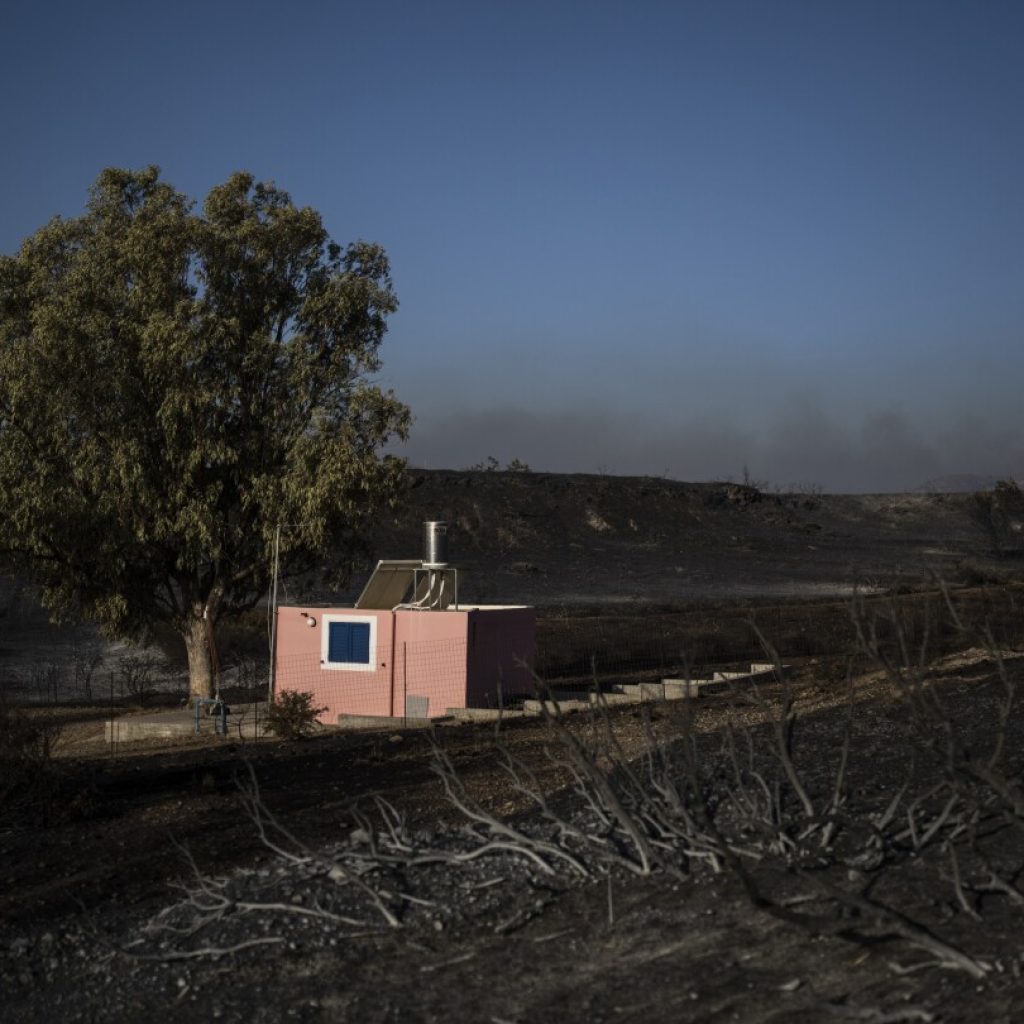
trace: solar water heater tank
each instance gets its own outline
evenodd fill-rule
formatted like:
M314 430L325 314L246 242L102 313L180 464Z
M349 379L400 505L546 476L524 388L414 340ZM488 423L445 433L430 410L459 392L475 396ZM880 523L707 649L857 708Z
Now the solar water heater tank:
M448 565L448 526L446 522L440 521L426 521L424 525L424 547L423 568L441 568Z

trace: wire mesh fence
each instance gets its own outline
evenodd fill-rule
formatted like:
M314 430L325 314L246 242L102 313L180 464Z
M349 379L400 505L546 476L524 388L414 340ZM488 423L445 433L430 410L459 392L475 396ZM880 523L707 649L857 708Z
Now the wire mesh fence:
M888 623L898 619L908 642L927 645L934 654L962 644L963 636L949 612L948 601L954 602L959 617L977 626L986 625L1009 647L1024 642L1023 589L1012 587L992 587L946 593L940 590L892 595L866 595L850 599L789 602L783 604L711 602L681 610L637 609L627 612L604 608L592 614L548 614L538 619L536 671L546 681L663 673L673 675L765 659L764 640L786 660L850 657L858 650L854 617L863 614L876 621L883 636L892 631Z
M450 708L495 707L533 694L535 653L499 643L475 643L465 638L397 642L391 654L362 668L334 667L313 653L282 656L276 660L274 692L293 691L313 693L317 706L324 708L321 721L333 723L340 717L427 719L445 715Z
M674 611L654 608L596 610L592 612L547 610L538 617L534 651L503 650L495 643L474 650L465 639L420 641L396 645L395 651L362 672L325 671L316 655L296 655L278 659L276 688L324 693L330 721L340 714L431 718L450 707L493 706L534 694L534 677L562 690L701 675L765 658L760 636L767 638L784 659L849 657L856 646L849 599L767 605L710 603ZM152 651L105 653L89 647L15 666L0 666L0 696L11 703L44 705L99 702L140 707L168 707L188 700L189 678L181 666L153 656ZM888 607L897 608L907 637L938 651L960 641L949 627L944 594L935 592L867 598L868 612L884 616ZM989 623L1010 645L1024 640L1018 588L992 587L954 593L959 612L973 621ZM229 701L253 702L266 699L270 677L269 659L257 653L225 660L216 682Z

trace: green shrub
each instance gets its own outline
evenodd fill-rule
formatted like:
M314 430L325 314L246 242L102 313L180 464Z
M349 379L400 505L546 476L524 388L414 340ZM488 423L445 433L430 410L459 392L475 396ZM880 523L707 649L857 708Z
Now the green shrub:
M313 707L313 693L288 690L277 694L269 707L267 714L267 727L273 734L283 739L296 740L310 735L316 728L318 716L328 709L324 707Z

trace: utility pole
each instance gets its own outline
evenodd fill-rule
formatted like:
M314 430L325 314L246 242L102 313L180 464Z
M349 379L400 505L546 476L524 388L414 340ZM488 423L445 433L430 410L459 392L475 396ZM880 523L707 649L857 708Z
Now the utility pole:
M276 616L279 563L279 554L281 527L279 523L275 530L272 578L271 605L270 662L268 677L268 702L272 702L274 698L275 684L276 644Z

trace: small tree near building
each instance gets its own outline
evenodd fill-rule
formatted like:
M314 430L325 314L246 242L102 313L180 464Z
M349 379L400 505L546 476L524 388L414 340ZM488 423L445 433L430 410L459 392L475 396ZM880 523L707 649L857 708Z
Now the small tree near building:
M210 696L212 688L211 631L222 618L252 607L267 590L276 524L290 524L280 535L282 574L310 571L330 553L344 565L375 511L396 501L404 463L380 452L387 440L407 435L407 408L372 382L388 315L398 308L384 250L363 241L341 247L330 240L316 211L295 206L286 192L239 172L210 192L200 212L152 168L140 172L107 169L92 188L86 212L75 219L54 219L25 241L14 257L0 257L0 546L29 565L42 585L44 602L57 615L75 612L95 619L109 637L138 637L157 623L169 623L185 641L194 696Z

